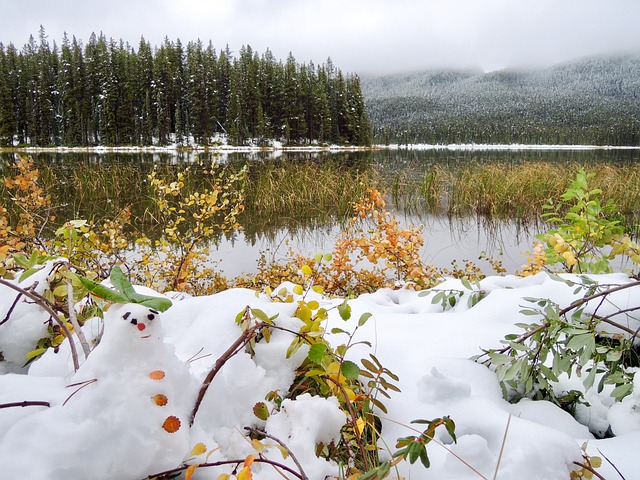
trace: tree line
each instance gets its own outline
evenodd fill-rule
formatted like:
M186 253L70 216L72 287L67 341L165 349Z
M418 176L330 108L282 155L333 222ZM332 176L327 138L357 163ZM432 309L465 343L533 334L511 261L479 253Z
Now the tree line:
M180 40L170 41L167 37L160 46L152 47L142 36L137 50L121 40L108 39L102 34L92 34L86 44L64 35L60 46L50 44L42 27L37 42L33 36L19 51L12 43L6 46L0 43L0 145L55 146L140 146L195 143L207 146L224 134L231 144L242 145L250 142L261 145L277 140L289 145L315 144L370 145L371 130L358 75L344 74L328 59L325 64L298 63L291 53L285 61L276 59L269 49L261 55L244 45L236 58L228 47L218 52L209 41L206 48L200 40L183 45Z

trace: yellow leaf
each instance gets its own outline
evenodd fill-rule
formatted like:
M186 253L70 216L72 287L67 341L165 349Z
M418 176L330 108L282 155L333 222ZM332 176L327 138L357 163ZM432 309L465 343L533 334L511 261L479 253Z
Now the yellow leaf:
M312 269L308 266L310 265L303 265L301 268L303 275L311 275L312 273Z
M298 295L302 295L304 290L303 291L303 287L300 285L295 285L293 289L293 293L297 294Z
M229 480L231 478L230 475L225 473L226 474L222 474L217 477L216 480Z
M193 448L190 454L190 456L196 457L197 456L201 455L207 451L207 446L202 443L197 443Z
M253 447L256 451L260 452L266 447L257 439L253 439L252 442L251 441Z
M245 467L236 475L237 480L252 480L252 473L249 467Z

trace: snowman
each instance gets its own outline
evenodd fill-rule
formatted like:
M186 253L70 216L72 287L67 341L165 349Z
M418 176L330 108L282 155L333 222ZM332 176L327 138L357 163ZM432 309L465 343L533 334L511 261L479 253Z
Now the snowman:
M63 402L23 418L9 429L0 441L0 471L5 478L56 479L139 479L180 465L189 451L189 432L188 419L197 388L185 363L177 359L171 346L163 342L161 313L139 304L112 305L105 315L103 335L87 359L67 381L67 396Z

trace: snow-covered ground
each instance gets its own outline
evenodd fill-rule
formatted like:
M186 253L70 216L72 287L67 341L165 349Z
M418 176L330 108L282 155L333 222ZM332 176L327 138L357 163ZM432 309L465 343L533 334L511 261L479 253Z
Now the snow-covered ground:
M311 480L334 478L339 472L338 467L314 456L315 444L336 438L345 417L334 400L303 395L294 401L284 400L281 410L262 422L253 414L253 406L272 391L286 392L294 377L294 371L308 354L304 347L289 359L285 356L293 335L274 329L269 343L257 342L253 358L244 351L232 357L213 380L190 429L188 419L200 385L215 362L242 333L235 316L247 306L278 316L275 323L297 330L300 321L293 316L297 304L273 302L270 297L243 289L233 289L211 296L178 299L161 315L140 305L117 305L108 310L103 321L94 318L83 329L92 340L104 331L101 341L74 374L68 346L64 343L57 354L50 350L27 369L21 369L26 353L43 334L48 316L32 304L19 302L0 328L0 348L6 360L0 364L0 403L47 401L50 405L0 408L0 477L39 479L140 479L180 465L184 460L195 463L242 459L256 452L243 433L246 426L260 427L289 446ZM400 463L400 472L406 479L568 479L573 462L582 460L581 445L587 441L590 455L606 456L627 480L640 478L640 411L640 388L616 405L606 390L586 396L590 406L581 406L577 415L584 425L549 402L526 400L514 405L504 401L494 372L468 359L485 348L495 348L506 334L521 332L515 323L539 320L519 313L525 297L548 298L566 305L576 298L572 288L542 273L531 277L489 277L479 283L488 296L470 308L464 299L448 310L411 290L382 290L350 300L352 319L343 321L335 308L330 310L325 329L355 330L362 313L370 312L373 317L356 331L354 342L368 340L373 346L359 345L349 350L349 358L357 363L371 352L398 377L401 391L385 401L389 413L382 415L384 441L393 448L396 438L414 434L408 426L412 419L430 419L449 414L456 424L457 444L442 429L428 446L431 468ZM253 479L282 479L282 475L269 465L253 463ZM5 318L16 296L11 289L0 287L0 319ZM196 469L193 478L212 479L233 467ZM261 454L297 470L292 458L283 459L279 449L272 447ZM329 299L311 292L306 299L315 298L325 308L337 307L343 299ZM623 273L593 277L608 284L629 282ZM622 308L640 293L638 287L621 293L617 300ZM622 478L606 460L598 472L609 480ZM616 437L596 441L590 431L601 431L611 425ZM579 388L580 380L563 378L559 387ZM439 287L463 289L459 281L452 279ZM345 338L327 333L327 338L337 345ZM29 280L46 278L46 270Z

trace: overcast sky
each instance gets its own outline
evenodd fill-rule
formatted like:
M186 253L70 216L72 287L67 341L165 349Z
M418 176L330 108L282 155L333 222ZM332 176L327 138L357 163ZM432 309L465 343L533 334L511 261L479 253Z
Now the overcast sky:
M284 59L291 51L298 62L323 63L329 56L342 71L364 74L409 71L445 67L494 69L528 66L546 66L580 57L603 53L640 51L640 0L99 0L0 0L0 41L21 48L32 33L37 40L40 25L44 26L50 42L60 44L64 32L86 43L92 31L127 41L136 48L142 35L154 46L160 44L167 35L171 41L179 38L184 44L200 38L206 45L210 39L218 51L228 44L235 53L246 43L260 53L269 47L278 58Z

